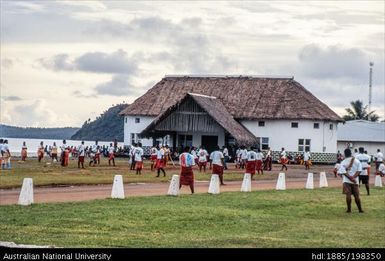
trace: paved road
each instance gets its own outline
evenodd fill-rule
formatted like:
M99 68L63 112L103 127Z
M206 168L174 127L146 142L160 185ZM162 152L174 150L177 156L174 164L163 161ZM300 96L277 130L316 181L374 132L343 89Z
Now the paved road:
M67 202L84 201L109 198L111 194L112 184L110 185L74 186L58 187L38 187L34 188L34 202L37 203L60 202ZM129 184L125 184L125 196L128 197L143 196L166 195L168 189L169 183L133 183ZM20 191L20 189L0 189L0 205L4 205L17 204ZM275 189L276 184L276 180L261 180L252 182L252 190L264 190ZM306 178L286 178L286 185L287 189L305 188ZM242 181L234 181L232 182L227 182L227 186L221 186L221 192L232 191L240 191ZM196 181L195 187L196 193L207 193L209 182L207 181ZM328 183L330 187L337 187L341 186L341 179L334 178L328 178ZM181 194L190 194L189 187L183 186L181 190ZM317 188L319 183L319 179L315 177L314 182L315 187ZM370 182L374 182L373 178Z

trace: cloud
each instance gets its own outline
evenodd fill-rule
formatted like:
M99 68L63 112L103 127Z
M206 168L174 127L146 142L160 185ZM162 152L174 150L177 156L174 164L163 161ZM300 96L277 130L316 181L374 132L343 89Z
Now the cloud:
M128 95L136 92L135 88L130 82L130 78L126 75L114 75L111 80L105 83L100 84L95 87L95 89L98 94L105 95L117 96Z
M70 122L70 117L66 114L62 114L58 115L55 111L55 108L47 105L46 100L42 99L37 99L32 104L22 105L14 107L11 113L12 117L12 123L17 125L34 127L49 126L57 126L59 122Z
M58 54L51 58L42 58L37 61L44 67L56 71L70 71L75 70L87 72L100 73L134 74L138 69L136 60L128 56L126 51L120 49L112 53L96 52L89 52L82 55L71 61L69 59L69 54Z
M78 98L95 98L99 97L95 94L85 94L77 90L73 92L72 95L77 97Z
M1 98L5 101L20 101L23 99L18 96L5 96Z
M370 60L368 54L362 50L357 48L345 48L340 45L329 46L325 48L322 48L316 44L311 44L303 47L298 56L299 59L300 73L307 77L324 79L327 78L352 78L354 79L366 77L368 70L368 64Z

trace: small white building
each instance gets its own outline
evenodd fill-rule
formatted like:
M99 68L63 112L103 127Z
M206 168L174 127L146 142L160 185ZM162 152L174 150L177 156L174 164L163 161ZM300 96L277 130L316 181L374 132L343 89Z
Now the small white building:
M338 124L337 146L338 150L343 154L344 149L349 148L353 150L362 147L367 151L369 155L374 155L377 153L377 149L380 149L384 154L385 148L385 122L374 122L363 120L353 120Z
M124 115L124 140L125 146L140 141L145 148L153 145L158 141L167 144L172 147L185 146L204 146L210 151L215 145L232 147L242 145L248 146L253 145L265 150L269 147L273 150L273 154L278 160L278 154L282 147L291 154L303 153L306 149L310 149L314 162L335 162L337 147L337 124L343 120L326 105L292 78L257 77L251 76L166 76L146 93L137 99L119 114Z

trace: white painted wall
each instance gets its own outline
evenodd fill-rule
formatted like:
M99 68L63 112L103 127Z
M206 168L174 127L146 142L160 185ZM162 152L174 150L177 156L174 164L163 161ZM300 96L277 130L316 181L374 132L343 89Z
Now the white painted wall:
M374 156L372 155L376 155L377 151L379 148L384 155L385 149L385 143L383 142L364 142L362 141L358 142L352 141L349 143L352 143L352 152L356 149L358 150L359 147L364 147L365 150L368 151L368 154ZM348 141L338 141L337 144L337 148L343 155L343 153L347 146Z
M286 151L298 151L298 139L311 139L311 152L316 152L337 153L337 124L332 122L312 121L307 121L303 120L299 121L283 120L265 120L265 127L258 127L258 121L241 121L242 124L257 137L269 137L269 146L274 151L280 151L283 146ZM291 122L298 122L298 128L291 128ZM319 129L314 129L314 124L315 122L319 123ZM333 124L333 130L328 129L330 124ZM323 151L323 147L325 147L325 151Z
M124 145L131 145L131 133L133 133L137 134L142 132L155 118L156 117L140 116L125 116L124 119ZM152 146L152 139L141 139L142 145L145 146ZM135 121L136 117L137 118L141 119L139 123L135 123Z

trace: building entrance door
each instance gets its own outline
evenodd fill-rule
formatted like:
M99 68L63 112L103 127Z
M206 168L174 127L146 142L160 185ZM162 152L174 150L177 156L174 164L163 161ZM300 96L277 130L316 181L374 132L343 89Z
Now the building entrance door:
M218 144L218 136L214 136L202 135L201 139L201 143L204 147L209 153L213 152Z

